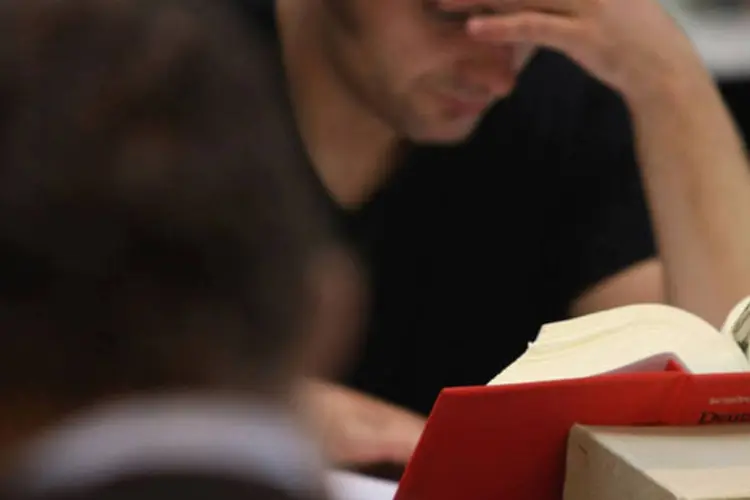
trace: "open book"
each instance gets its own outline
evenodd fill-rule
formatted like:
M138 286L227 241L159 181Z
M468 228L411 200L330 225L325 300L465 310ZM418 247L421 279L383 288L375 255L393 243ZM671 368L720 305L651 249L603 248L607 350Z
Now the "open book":
M747 354L750 335L750 296L732 308L720 330L694 315L671 306L648 304L626 306L544 326L529 349L485 386L447 387L440 394L428 418L423 434L398 486L395 500L408 500L412 498L486 500L509 498L516 500L561 500L563 493L569 432L574 425L628 427L685 427L750 422L750 361Z
M656 304L644 304L625 306L543 326L536 339L518 359L490 381L489 385L497 385L573 378L612 373L662 370L669 360L676 362L687 371L695 374L746 372L750 371L750 296L737 304L727 317L721 330L717 330L698 316L672 306Z

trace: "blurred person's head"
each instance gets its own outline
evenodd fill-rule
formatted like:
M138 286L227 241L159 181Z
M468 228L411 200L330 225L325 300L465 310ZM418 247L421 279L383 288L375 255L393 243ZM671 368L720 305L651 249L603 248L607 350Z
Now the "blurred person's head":
M531 48L518 45L496 46L471 40L465 24L472 14L487 11L485 7L446 8L437 0L277 0L282 6L302 12L296 25L284 27L291 33L298 29L308 30L319 42L316 48L341 88L352 96L354 102L379 118L399 135L415 141L447 143L463 140L469 136L489 107L512 91L519 73L532 52Z
M296 377L318 359L310 353L333 355L352 326L355 273L331 237L314 202L297 177L303 154L289 132L291 127L267 78L263 47L212 0L4 0L0 6L0 365L0 441L14 438L66 413L120 395L177 391L246 391L273 398L287 396Z

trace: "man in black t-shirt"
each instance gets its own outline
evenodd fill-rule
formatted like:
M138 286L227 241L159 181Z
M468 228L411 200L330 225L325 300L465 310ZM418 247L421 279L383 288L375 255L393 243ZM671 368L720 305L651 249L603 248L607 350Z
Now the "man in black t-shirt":
M718 323L750 286L750 182L744 149L712 79L688 40L656 0L276 0L240 0L250 19L264 24L272 49L278 50L280 87L287 89L302 141L311 159L310 180L367 267L372 293L366 337L341 385L315 385L313 393L326 411L334 451L343 462L407 461L438 392L447 385L484 384L521 353L543 323L634 302L668 301Z

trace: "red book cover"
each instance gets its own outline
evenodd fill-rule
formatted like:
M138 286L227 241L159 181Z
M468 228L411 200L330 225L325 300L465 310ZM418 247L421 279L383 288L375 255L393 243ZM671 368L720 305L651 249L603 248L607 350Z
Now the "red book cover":
M750 374L691 375L673 365L663 372L614 374L571 380L563 380L511 385L448 388L441 393L430 415L420 442L402 477L395 500L559 500L562 496L568 432L574 424L628 426L659 425L677 426L739 422L750 422Z

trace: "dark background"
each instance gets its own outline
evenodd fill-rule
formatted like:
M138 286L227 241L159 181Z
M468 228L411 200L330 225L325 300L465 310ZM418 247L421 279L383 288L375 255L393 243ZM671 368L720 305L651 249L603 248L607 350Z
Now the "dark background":
M747 80L724 82L720 84L722 93L734 116L743 132L747 144L750 140L750 76ZM750 53L750 46L748 49Z

